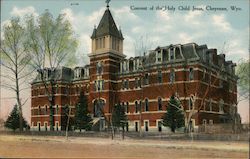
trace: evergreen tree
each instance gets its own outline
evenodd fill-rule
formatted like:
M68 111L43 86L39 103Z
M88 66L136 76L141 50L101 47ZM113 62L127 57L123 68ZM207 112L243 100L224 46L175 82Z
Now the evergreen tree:
M122 127L124 130L124 126L125 126L127 121L127 117L125 113L125 108L119 104L118 104L114 106L112 114L112 122L114 127L118 128Z
M167 106L167 111L163 117L163 125L167 127L170 127L172 132L175 132L175 129L178 128L183 127L185 124L184 116L183 112L180 108L180 104L177 99L176 100L174 96L172 96Z
M11 129L15 131L15 130L19 128L20 124L19 125L19 120L20 116L19 115L19 111L17 105L15 105L11 113L8 117L8 118L4 124L5 127ZM23 125L24 128L28 128L28 125L26 120L22 117Z
M84 129L88 131L89 130L91 130L92 124L92 119L89 113L88 108L88 102L86 96L82 93L81 92L80 97L78 104L76 105L75 120L75 128L80 130L80 132L83 128Z

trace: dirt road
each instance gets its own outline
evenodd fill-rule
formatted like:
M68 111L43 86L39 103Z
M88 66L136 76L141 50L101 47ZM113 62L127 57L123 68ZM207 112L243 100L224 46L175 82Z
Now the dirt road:
M66 140L62 137L42 137L18 136L0 135L0 158L13 157L18 158L22 157L23 158L145 158L149 159L164 158L168 158L172 159L177 158L233 158L237 159L242 158L248 158L248 153L249 147L248 143L242 142L239 143L235 142L223 142L215 141L217 142L185 141L170 141L148 140L132 140L128 139L123 141L121 140L115 140L99 138L70 138Z

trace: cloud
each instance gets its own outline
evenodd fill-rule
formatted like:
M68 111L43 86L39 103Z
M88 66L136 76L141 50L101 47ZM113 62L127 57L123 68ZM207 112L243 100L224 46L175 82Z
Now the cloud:
M225 16L221 14L222 15L213 15L212 18L212 24L216 26L218 30L225 32L227 32L231 31L231 27L229 22L226 21Z
M18 16L22 17L26 15L32 15L32 13L35 17L39 15L38 14L33 6L29 6L24 8L19 8L15 6L16 7L13 7L12 11L10 13L11 16Z

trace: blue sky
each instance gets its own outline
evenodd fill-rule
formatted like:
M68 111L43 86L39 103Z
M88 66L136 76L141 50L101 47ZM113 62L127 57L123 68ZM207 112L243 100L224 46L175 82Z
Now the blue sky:
M111 0L110 7L117 25L121 27L125 38L124 43L124 52L128 57L135 56L134 45L135 41L142 36L147 37L151 44L149 49L153 49L157 47L171 44L195 42L198 44L207 44L209 48L217 48L220 53L226 41L225 49L227 60L232 60L236 62L241 58L248 58L249 28L249 1L245 0L234 1L226 0L212 0L208 1L196 0L188 1L179 0L173 1L161 0L155 1L149 0L145 1L137 0ZM34 1L30 0L3 0L1 6L2 11L1 22L4 23L13 16L22 16L32 13L39 16L46 8L56 17L60 13L66 13L66 16L72 24L75 32L80 41L79 49L76 53L79 65L83 65L88 62L88 58L86 54L90 53L90 37L94 25L98 25L100 19L106 7L105 0L57 0L38 0ZM180 6L200 6L204 8L207 6L218 7L226 7L229 11L181 11L177 9ZM131 6L139 7L162 6L175 6L175 11L146 11L130 10ZM241 11L234 12L230 8L232 5L241 8ZM79 5L71 5L76 3Z
M191 0L149 0L145 1L139 0L111 0L110 4L110 8L117 25L121 27L124 37L124 54L128 57L135 56L134 43L142 36L147 37L150 44L149 49L153 49L159 46L164 46L172 44L182 44L194 42L200 45L207 44L209 48L217 48L219 53L221 51L224 43L226 43L224 50L227 60L232 60L237 63L240 58L249 59L249 0ZM1 0L1 27L8 22L9 19L14 16L23 16L27 14L33 14L37 16L47 9L56 17L61 13L65 13L67 18L72 24L74 31L80 42L80 45L77 52L75 53L78 58L78 65L84 65L89 62L87 54L90 54L91 42L90 37L92 33L94 26L98 24L106 8L105 0L36 0ZM130 6L141 7L173 6L177 10L173 11L152 10L154 11L131 10ZM205 11L182 11L178 10L178 6L191 6L202 7ZM229 11L207 11L205 6L218 7L226 7ZM235 12L230 9L231 6L236 6L242 10ZM28 113L30 108L26 108ZM243 110L247 110L245 106Z

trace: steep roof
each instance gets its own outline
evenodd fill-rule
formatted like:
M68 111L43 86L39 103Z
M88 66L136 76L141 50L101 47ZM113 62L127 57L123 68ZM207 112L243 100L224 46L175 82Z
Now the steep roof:
M91 37L92 39L98 37L104 36L107 35L111 35L116 37L124 39L123 38L121 31L119 31L117 27L110 11L108 7L105 11L103 16L97 28L94 28L94 29L93 33Z

